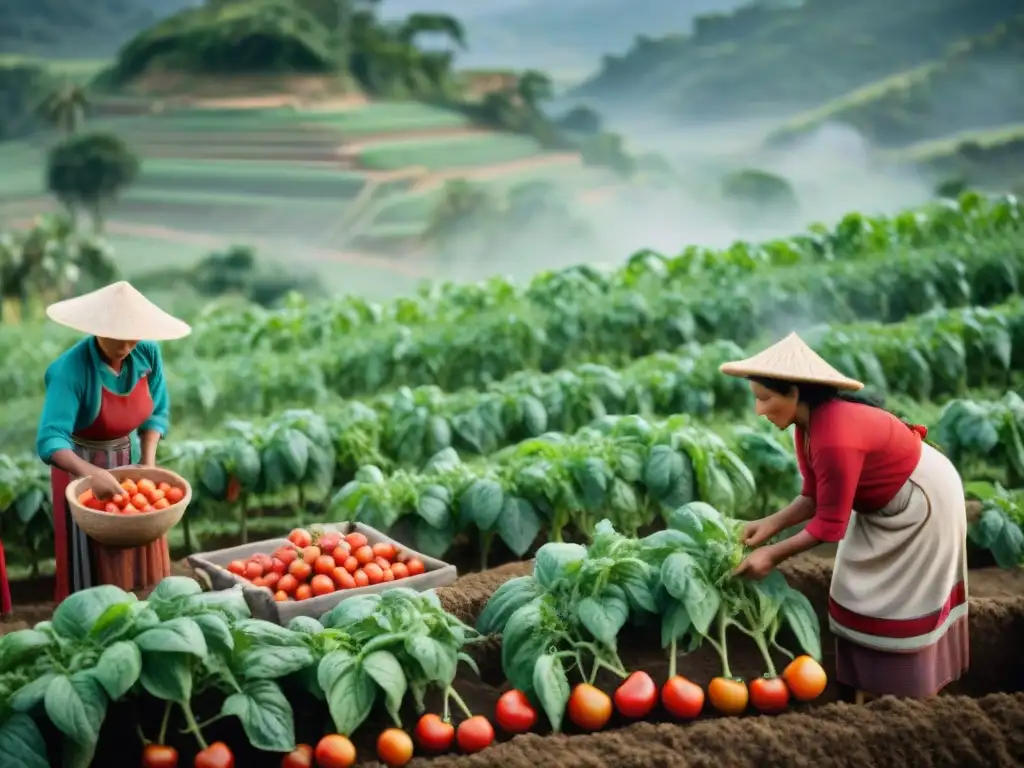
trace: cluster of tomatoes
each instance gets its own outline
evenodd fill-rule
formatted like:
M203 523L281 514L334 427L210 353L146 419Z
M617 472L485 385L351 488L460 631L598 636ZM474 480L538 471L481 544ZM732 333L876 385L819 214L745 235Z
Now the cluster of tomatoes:
M245 560L234 560L227 565L228 571L245 579L256 586L270 589L278 602L307 600L312 597L384 582L392 582L424 573L426 569L423 561L399 550L391 543L381 542L371 545L365 535L355 532L345 535L330 531L314 535L304 529L294 529L288 536L289 544L280 547L271 554L258 553Z
M92 510L115 514L127 515L147 513L165 509L181 501L185 492L180 488L164 482L157 482L144 478L137 481L126 479L119 484L124 491L107 500L97 499L90 488L78 496L78 500L80 504Z

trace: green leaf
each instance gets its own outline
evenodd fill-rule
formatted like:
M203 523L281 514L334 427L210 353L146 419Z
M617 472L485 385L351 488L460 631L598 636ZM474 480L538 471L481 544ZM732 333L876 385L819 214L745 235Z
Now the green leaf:
M677 643L692 629L692 623L684 605L678 600L670 599L662 612L661 633L662 648L668 648L674 639Z
M615 648L618 634L629 618L629 610L624 591L613 585L608 585L599 596L583 598L577 606L577 614L581 622L594 638L611 648Z
M49 635L34 629L25 629L8 633L0 638L0 671L6 671L14 668L35 656L54 641Z
M191 617L199 627L206 641L208 649L216 653L230 654L234 647L234 639L231 630L225 617L219 614L212 613L196 615Z
M516 556L521 557L527 552L540 532L542 525L542 521L531 503L525 499L515 496L506 496L504 500L501 514L497 522L497 533Z
M100 657L93 671L94 676L112 700L116 701L124 697L139 679L142 671L142 655L137 645L130 641L119 641L106 648Z
M531 576L521 576L509 580L499 586L485 605L477 621L476 630L482 634L499 633L503 631L509 619L516 610L530 602L541 593L538 582Z
M368 717L376 699L377 689L373 680L360 665L357 658L346 651L332 651L321 660L318 675L321 685L325 692L333 722L338 733L349 737Z
M145 603L120 603L111 606L98 618L89 633L89 637L99 645L104 646L122 638L134 628L136 618L145 607Z
M143 653L143 666L140 680L145 690L156 698L167 701L186 702L191 698L193 685L192 666L193 655L182 653L152 652L154 653Z
M0 754L13 766L20 768L50 768L47 752L46 742L32 718L16 712L0 725Z
M662 566L661 579L666 591L673 597L683 603L696 631L702 635L706 634L721 605L721 597L718 591L708 584L702 571L692 556L686 553L674 553L667 558Z
M320 621L326 628L344 630L351 626L359 623L365 619L376 614L380 603L380 596L376 594L367 594L352 597L342 601L330 611L321 617Z
M684 469L682 456L669 445L656 445L651 450L644 469L643 480L649 491L655 498L662 499L673 489L677 480L682 474Z
M642 563L636 562L623 562L613 567L613 581L624 590L631 608L656 614L657 608L652 589L652 579L653 573L650 567Z
M400 714L401 706L407 691L407 682L405 673L399 661L391 652L382 650L367 655L362 662L364 670L384 692L387 710L398 728L402 725Z
M429 485L422 490L417 501L417 514L430 526L437 529L443 529L452 523L452 515L450 510L451 496L447 488L439 485Z
M513 613L504 629L501 648L502 668L511 684L528 695L532 692L534 663L539 656L546 652L552 640L548 633L540 630L543 618L540 598L521 607Z
M241 662L241 669L246 677L255 680L275 680L297 672L316 663L316 659L311 649L304 646L283 647L279 646L261 646L257 645L243 655Z
M154 653L177 653L190 654L200 658L206 658L208 650L204 634L195 621L187 617L179 617L162 623L158 626L140 633L135 638L135 642L143 652Z
M154 608L173 604L180 598L186 598L202 593L202 586L193 578L178 576L171 576L160 581L147 598L147 602Z
M406 652L419 663L426 678L443 686L450 685L455 676L457 661L457 652L429 636L418 635L407 639L405 643Z
M15 712L28 713L43 703L47 691L51 683L56 679L57 675L53 673L46 673L31 681L14 692L9 701L10 706Z
M14 506L19 520L22 524L28 524L36 515L41 510L44 497L43 491L38 488L31 488L25 493L19 496Z
M553 732L557 733L561 731L564 716L570 696L570 686L561 659L550 654L544 654L536 660L533 671L533 688L536 697L550 722Z
M668 513L667 522L671 528L684 532L697 541L701 542L707 539L720 540L730 540L732 535L730 527L718 510L704 502L696 501L685 505Z
M77 745L84 747L94 747L98 740L100 728L106 713L107 702L101 686L90 674L77 673L71 676L59 675L53 680L47 689L45 699L45 706L47 715L56 728Z
M781 614L793 632L798 642L805 652L819 662L822 658L822 652L819 621L812 605L807 597L802 593L793 589L789 589L782 605Z
M543 545L537 550L534 567L534 577L544 589L550 589L557 583L568 575L573 565L580 563L587 558L587 549L581 545L577 544L551 542Z
M225 715L238 717L252 746L262 751L288 753L296 748L295 737L294 714L291 706L278 684L269 680L246 681L242 691L234 693L225 699L221 711Z
M501 485L495 481L486 479L478 479L467 488L460 497L460 513L463 524L471 523L482 531L489 531L494 528L502 511L504 498L504 491Z
M72 594L60 603L54 612L51 622L54 631L62 637L79 640L85 638L99 619L108 608L119 603L137 602L137 596L111 585L101 585Z

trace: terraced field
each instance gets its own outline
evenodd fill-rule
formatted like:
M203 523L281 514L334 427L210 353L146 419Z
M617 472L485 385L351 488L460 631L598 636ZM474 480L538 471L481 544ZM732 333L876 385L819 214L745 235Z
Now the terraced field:
M115 131L143 157L143 174L113 210L113 227L162 227L168 232L180 231L183 244L196 235L232 239L245 235L280 244L311 257L313 248L335 251L342 262L350 255L398 241L415 250L444 181L466 178L498 188L536 178L564 184L567 194L609 182L604 171L583 168L577 155L546 153L533 139L475 129L461 114L411 102L379 103L333 107L180 108L154 102L155 114L102 116L90 123L90 128ZM44 141L15 143L0 149L0 158L10 160L0 181L0 222L15 223L46 210L43 185ZM389 260L382 257L383 277Z

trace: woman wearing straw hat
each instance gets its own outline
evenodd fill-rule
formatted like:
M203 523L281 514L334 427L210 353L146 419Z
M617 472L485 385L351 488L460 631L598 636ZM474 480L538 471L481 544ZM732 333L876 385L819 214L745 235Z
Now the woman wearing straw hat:
M829 626L836 639L837 681L854 689L858 703L870 695L893 695L918 698L933 695L965 672L969 662L966 543L966 514L963 484L956 469L946 457L925 442L926 429L906 424L883 409L845 399L840 393L859 390L864 385L837 372L794 333L756 356L720 366L723 373L748 379L756 401L756 412L782 430L794 425L797 456L803 479L802 493L782 511L747 525L744 534L748 546L760 546L785 529L806 522L804 530L787 539L755 549L741 564L736 572L759 580L785 559L826 542L839 542L830 589Z
M96 497L107 498L122 490L108 469L136 463L155 465L157 444L168 428L169 404L158 341L182 338L192 331L188 325L161 310L123 280L96 291L51 305L46 312L53 321L88 335L50 364L45 375L46 397L36 439L39 457L51 466L56 554L56 599L58 603L71 593L100 584L113 584L129 591L151 586L170 574L170 560L165 537L147 546L130 549L112 549L87 540L68 514L64 491L72 477L90 476Z

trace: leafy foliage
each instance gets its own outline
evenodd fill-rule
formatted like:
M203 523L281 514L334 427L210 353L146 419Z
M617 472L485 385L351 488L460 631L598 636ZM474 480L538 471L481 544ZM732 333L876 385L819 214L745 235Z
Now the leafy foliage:
M72 136L53 148L48 155L46 172L47 188L73 214L80 209L88 211L92 217L96 231L103 231L104 209L113 202L121 192L135 181L140 169L140 161L122 140L114 134L102 133L92 133Z

